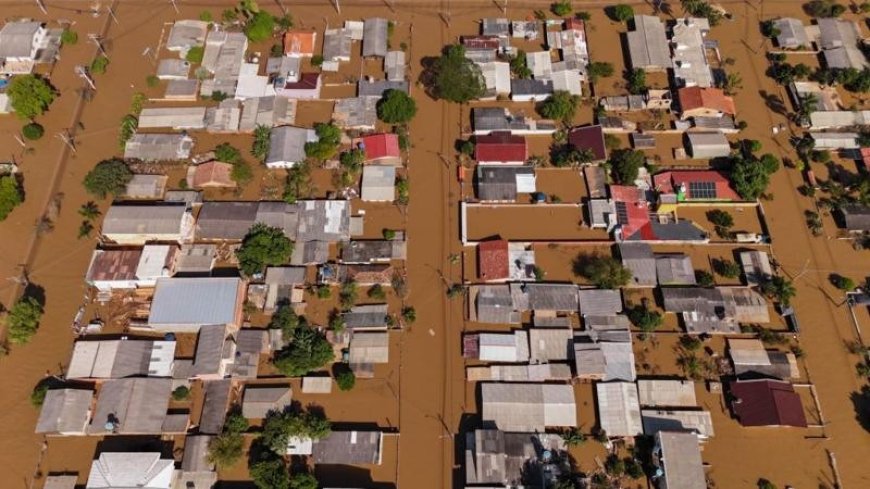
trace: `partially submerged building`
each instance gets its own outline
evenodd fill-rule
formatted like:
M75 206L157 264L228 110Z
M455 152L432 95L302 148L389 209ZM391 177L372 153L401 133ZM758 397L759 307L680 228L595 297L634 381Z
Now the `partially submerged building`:
M670 57L670 52L663 22L657 16L635 15L633 21L634 29L626 33L629 52L629 57L632 69L639 69L650 72L659 72L664 71L671 66Z
M101 233L107 241L125 245L143 245L148 241L180 242L188 240L192 237L194 220L192 214L185 206L172 204L162 205L112 205L107 211L103 220Z
M577 427L577 414L573 388L569 385L522 383L483 383L481 387L482 408L481 413L484 423L491 422L500 430L509 431L544 431L546 427Z
M198 332L201 326L218 327L229 325L237 328L241 324L242 307L245 291L244 282L238 278L210 277L208 278L164 278L157 281L148 319L147 327L157 331L188 332Z
M90 418L93 395L92 390L76 389L53 389L46 392L41 408L35 431L39 434L68 436L73 435L84 435Z
M305 160L307 156L305 150L306 143L318 141L315 133L312 129L289 126L274 127L271 131L269 151L264 163L268 168L273 169L291 168Z
M242 414L245 418L252 419L261 419L265 418L272 412L281 413L291 405L292 393L290 386L284 385L247 385L244 391L244 395L242 403Z
M125 144L124 159L135 159L143 161L173 161L184 160L188 158L193 147L193 138L184 134L158 134L152 133L146 134L136 133Z
M175 476L175 462L172 458L164 459L160 452L103 452L92 463L85 489L122 489L130 487L135 487L143 489L171 489Z
M672 67L677 85L687 87L713 87L714 83L712 72L707 60L706 49L702 27L701 19L691 18L678 19L673 27L671 40L672 48Z
M731 400L730 405L734 414L743 426L776 426L807 427L807 421L800 397L789 382L767 379L752 380L732 381L729 385Z
M653 462L659 470L654 477L660 489L704 489L708 487L703 465L698 438L695 434L682 432L660 431L655 435L655 446L653 450Z
M643 429L636 385L632 382L605 382L596 384L598 415L600 428L610 437L635 437L643 434Z
M121 434L126 435L163 434L173 379L155 378L128 378L108 380L101 385L88 433L94 435Z
M312 449L312 457L316 465L380 465L382 461L383 443L384 434L379 431L332 431L329 435L313 442Z
M173 376L176 342L172 340L128 339L113 339L93 341L76 341L66 373L66 379L115 379L131 377L164 377L168 378Z
M710 288L688 287L683 288L665 287L661 289L664 300L664 307L666 311L680 314L685 328L688 333L722 334L739 332L739 323L751 324L768 323L770 319L767 301L759 294L751 289L742 287L726 287Z

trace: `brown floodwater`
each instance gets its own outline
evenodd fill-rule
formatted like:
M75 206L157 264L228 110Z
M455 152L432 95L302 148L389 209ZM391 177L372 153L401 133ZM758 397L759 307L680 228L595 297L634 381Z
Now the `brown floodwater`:
M110 26L106 37L111 63L106 74L96 76L97 97L84 105L77 134L77 154L66 156L56 133L74 125L80 80L72 73L76 64L88 64L96 48L84 41L88 32L98 33L107 20L75 11L90 9L90 2L49 3L49 17L43 16L31 2L0 1L4 17L68 18L80 35L79 45L63 48L61 60L51 70L51 81L62 94L49 113L37 120L46 127L46 137L22 151L12 136L22 124L13 117L0 117L0 145L22 165L27 199L0 227L0 302L8 306L19 292L9 277L17 277L26 262L30 280L46 290L46 312L39 332L30 344L16 347L0 363L4 396L0 400L0 450L4 487L30 487L41 454L42 438L32 434L37 414L26 397L46 372L56 373L68 360L72 339L69 325L86 292L82 280L95 239L76 240L80 219L75 210L88 199L79 182L97 161L117 154L117 126L136 90L149 93L144 80L157 63L141 54L146 47L156 47L165 23L178 18L194 18L205 8L215 14L235 2L179 2L179 15L167 1L121 1L114 7L120 24ZM398 427L401 435L389 439L383 466L358 474L350 480L396 483L401 487L459 487L462 475L455 449L459 430L472 426L477 410L475 384L466 382L458 337L465 328L462 299L447 299L443 292L449 284L462 280L462 265L451 263L447 256L463 251L458 238L459 194L455 162L446 167L439 155L450 159L454 142L469 125L468 110L431 100L412 82L420 111L410 127L414 147L410 154L411 202L404 214L391 205L354 205L367 211L366 237L377 237L383 227L408 229L410 294L406 301L417 309L418 321L403 332L391 334L391 364L377 368L374 380L361 380L354 391L327 396L297 396L301 401L318 403L335 422L374 422L383 428ZM796 193L803 179L795 169L777 172L770 187L775 199L763 204L773 241L772 252L799 289L794 303L803 328L799 339L809 380L817 386L825 422L824 430L742 429L722 408L722 395L709 394L698 383L699 402L713 413L716 436L704 445L703 457L718 487L752 487L759 476L796 487L833 487L834 477L826 451L834 453L844 488L870 486L870 439L858 420L850 395L864 384L853 372L859 357L847 354L843 344L856 338L848 311L828 280L829 273L842 273L861 280L870 273L870 262L845 241L811 236L804 225L803 211L812 208L812 201ZM724 1L735 17L709 33L744 79L736 98L740 118L750 123L744 136L761 140L766 151L793 157L785 132L773 138L769 128L788 120L764 107L761 91L786 100L785 92L765 76L764 45L756 27L759 20L785 15L807 19L794 1L765 2L763 13L753 4ZM397 20L396 41L409 43L411 80L420 76L420 58L434 55L460 35L477 33L479 17L500 15L492 2L396 2L396 14L377 1L360 8L360 1L343 3L340 16L325 3L288 7L300 23L321 29L325 22L334 27L343 19L380 15ZM574 239L580 214L577 207L547 215L550 207L528 206L514 215L495 209L496 216L478 216L475 231L480 237L498 234L514 239ZM613 62L618 74L599 83L597 95L623 93L624 82L618 76L625 64L618 42L626 26L608 21L599 8L575 2L592 13L589 40L592 59ZM78 472L81 484L97 449L112 446L96 438L52 438L40 470ZM563 250L539 249L539 263L553 280L575 280L568 267L578 249ZM585 431L596 424L592 385L576 386L579 419ZM35 223L58 192L63 198L52 231L33 243ZM643 352L646 359L669 373L677 370L664 333L655 351ZM586 192L545 173L540 183L568 203ZM355 61L328 82L342 84L377 70L376 63ZM604 454L599 444L588 443L572 452L583 470L591 470ZM301 106L297 122L305 125L329 119L330 106L322 103ZM276 185L275 178L257 168L254 181L239 196L219 194L213 198L258 198L258 183ZM227 139L245 150L251 143L245 136L206 136L197 141L197 152ZM727 255L731 247L690 248L697 269L708 257ZM665 136L655 152L665 164L674 161L670 150L681 142L677 136ZM524 18L532 14L532 2L510 3L509 17ZM242 480L248 476L242 465L221 474L223 480ZM584 104L574 120L578 125L592 122L592 107ZM317 175L318 196L329 188L329 175ZM317 304L311 314L322 317L331 305ZM337 482L335 474L317 471L323 482ZM870 325L866 310L857 315L865 331ZM637 12L650 13L650 7L631 1ZM450 9L449 27L437 14ZM329 88L343 95L347 87ZM566 182L583 182L573 175Z

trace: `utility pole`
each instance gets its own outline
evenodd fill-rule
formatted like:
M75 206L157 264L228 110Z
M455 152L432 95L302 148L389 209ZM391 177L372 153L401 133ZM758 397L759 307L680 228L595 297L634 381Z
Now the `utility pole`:
M56 134L60 140L66 144L70 148L74 154L78 152L77 151L73 137L69 132L69 130L64 130L64 132Z
M37 5L41 11L42 13L47 15L47 10L44 4L43 0L35 0Z
M339 0L332 0L334 7L339 15L341 12L340 7Z
M101 36L97 34L88 34L89 40L93 42L97 47L100 52L104 57L109 58L101 42L102 40Z
M173 7L177 15L179 12L179 11L176 0L169 0Z
M384 0L384 2L390 10L391 12L395 13L395 9L394 5L393 0Z
M80 78L84 79L87 84L89 85L91 89L96 90L96 87L93 80L85 67L81 65L77 65L75 68L75 72Z
M111 17L115 24L120 24L116 16L112 7L110 5L108 8L107 6L107 11L110 17Z
M26 148L26 143L18 133L14 133L13 136L18 143L24 148Z

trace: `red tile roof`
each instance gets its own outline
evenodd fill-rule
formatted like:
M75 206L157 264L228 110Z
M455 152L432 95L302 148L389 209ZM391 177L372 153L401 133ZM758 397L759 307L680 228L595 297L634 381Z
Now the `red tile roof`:
M616 201L625 202L644 202L644 191L636 186L610 185L609 188L611 198Z
M490 49L495 50L500 48L501 42L497 36L484 36L462 36L462 43L466 48L471 49L483 50Z
M731 115L736 115L736 109L734 101L732 97L726 95L721 89L715 88L687 87L678 90L678 98L680 107L683 112L701 108L714 110Z
M862 162L866 171L870 171L870 148L865 147L860 149L860 154Z
M285 54L290 55L313 56L316 42L316 31L289 31L284 35L283 44Z
M807 427L807 422L801 400L790 383L782 381L766 380L736 381L730 383L730 390L734 399L731 404L735 414L743 426L784 426Z
M88 281L119 281L132 280L136 278L136 272L142 253L142 248L135 249L119 249L101 250L95 253L87 274Z
M524 136L513 135L509 132L494 132L484 136L477 136L475 142L475 159L480 162L525 162L528 157L527 145Z
M478 244L478 270L480 279L485 280L500 280L509 278L509 263L508 242L505 240L493 240L482 242Z
M576 149L590 149L595 156L595 160L605 160L607 156L606 148L604 140L604 134L600 125L593 125L595 126L578 127L571 130L568 135L568 143Z
M233 166L231 164L217 161L211 161L199 165L195 167L191 184L193 188L206 187L235 187L236 185L231 176Z
M565 20L564 25L565 30L577 30L584 31L585 27L585 22L581 19L573 18L569 18Z
M401 152L399 146L399 140L396 134L385 133L383 134L376 134L364 136L359 139L359 143L364 149L366 156L366 160L372 160L384 158L388 158L401 157Z
M731 188L729 180L722 172L711 170L704 170L702 171L672 171L660 173L654 176L654 184L656 189L662 193L677 193L681 186L685 184L686 190L686 198L690 200L722 200L737 201L741 200L739 195ZM692 183L713 183L715 191L715 197L710 197L703 195L692 195Z

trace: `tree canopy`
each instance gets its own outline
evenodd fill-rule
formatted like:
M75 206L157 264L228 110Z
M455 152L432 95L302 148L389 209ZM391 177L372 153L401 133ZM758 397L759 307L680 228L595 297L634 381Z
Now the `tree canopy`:
M614 68L612 64L607 62L591 62L587 67L587 75L591 83L595 83L600 77L611 77L614 73Z
M640 151L628 149L621 149L613 152L610 158L610 162L614 178L617 183L625 185L633 185L635 180L638 178L639 170L645 163L645 155Z
M663 320L662 315L656 311L653 311L642 305L638 305L628 310L628 314L629 320L645 334L651 333L662 324Z
M804 9L808 15L819 18L839 17L841 15L846 12L846 7L837 3L833 0L813 0L804 4Z
M594 284L599 288L608 289L614 289L622 287L628 284L632 276L631 271L624 267L620 261L610 256L592 255L581 255L575 260L574 269L576 274L584 277Z
M265 267L273 265L280 265L288 262L293 250L293 242L285 236L281 229L261 223L257 223L252 226L243 240L240 248L235 252L239 262L239 269L248 276L263 272Z
M245 34L251 42L261 42L271 37L275 26L275 18L270 14L263 11L258 11L249 18L244 29Z
M254 141L252 147L251 154L255 157L262 161L267 157L270 149L271 127L264 125L258 125L254 131Z
M538 112L544 117L549 119L560 120L570 123L574 116L577 108L580 102L580 97L563 90L557 90L543 102L538 107Z
M293 437L310 438L316 441L329 435L331 431L331 423L320 412L308 411L291 411L271 413L264 421L261 439L264 446L277 454L282 454L286 453L289 438Z
M481 97L485 91L485 83L480 68L465 56L465 48L460 45L453 45L446 48L442 56L435 60L432 67L433 85L433 92L436 97L458 103L464 103Z
M628 72L626 77L628 82L628 89L631 94L637 95L642 94L647 90L646 79L646 72L641 69L633 69Z
M633 9L630 5L622 4L618 4L613 6L607 7L605 9L606 14L613 20L620 22L625 22L633 18L635 14Z
M285 304L280 305L272 316L268 325L269 329L280 329L282 332L282 338L288 342L292 340L295 329L302 324L307 324L304 317L301 317L296 314L292 306Z
M323 333L306 325L301 325L293 331L291 343L275 355L273 362L277 370L289 377L296 377L321 368L332 362L335 358L332 346Z
M88 193L99 198L104 198L108 195L116 195L122 193L134 175L126 163L122 160L117 158L108 159L100 162L90 171L84 177L83 184Z
M255 486L259 489L290 489L290 482L288 470L284 461L279 458L272 458L253 463L250 467L249 472ZM286 445L283 450L286 451Z
M0 221L5 220L15 207L22 203L23 200L21 190L17 180L12 176L2 176L0 179Z
M734 158L731 176L732 184L739 195L746 200L755 200L764 194L770 182L770 177L779 167L779 160L774 156L770 154L764 154L760 159L750 158Z
M313 126L319 141L306 143L304 148L306 156L320 160L326 160L335 156L341 141L341 129L332 124L318 123Z
M550 8L552 12L556 15L560 17L564 17L569 15L573 10L570 0L563 0L551 4Z
M408 94L400 90L390 89L385 91L382 97L377 104L377 114L379 119L384 122L390 124L403 124L409 122L415 115L417 111L416 102Z
M44 79L36 75L29 75L17 76L13 77L6 91L13 109L19 118L24 119L32 119L44 113L55 99L57 94L54 88Z
M9 340L13 343L22 344L28 343L38 329L43 311L42 305L33 297L24 297L16 302L10 310L6 319Z

